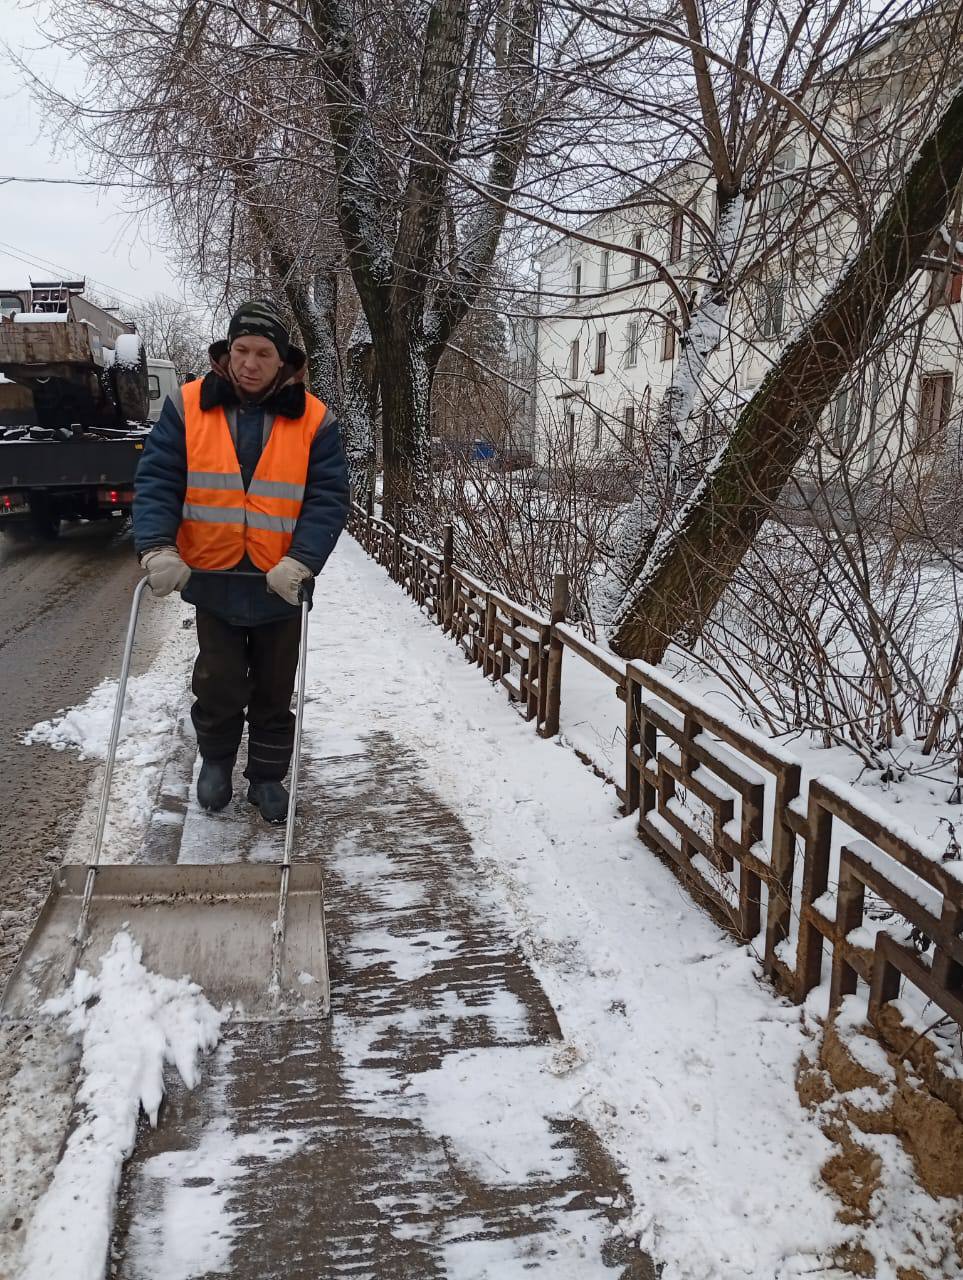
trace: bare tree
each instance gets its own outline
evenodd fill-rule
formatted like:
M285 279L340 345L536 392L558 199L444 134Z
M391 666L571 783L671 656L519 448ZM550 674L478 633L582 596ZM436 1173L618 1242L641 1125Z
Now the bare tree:
M172 361L179 379L201 376L208 366L207 350L208 342L202 332L198 318L186 305L161 294L155 294L139 306L127 310L126 314L135 325L148 354L157 358Z
M339 224L354 282L368 323L377 362L382 408L386 506L415 505L430 481L429 428L431 384L446 345L476 298L494 257L505 218L504 207L482 200L459 216L452 185L458 163L485 165L484 187L497 194L514 189L528 144L535 110L537 75L534 57L540 12L533 0L474 9L458 0L437 0L417 16L410 34L419 61L393 84L376 50L365 57L355 12L331 0L309 0L310 23L305 24L312 50L321 60L336 165ZM379 89L387 95L380 112L371 108Z
M629 597L611 642L617 652L657 662L674 636L698 634L812 439L815 423L865 342L879 330L891 305L923 263L950 213L963 170L963 92L957 92L950 100L860 252L799 335L787 348L739 417L731 437L706 476L651 553L645 573Z
M323 102L315 80L291 76L301 27L279 7L258 9L259 28L254 30L243 8L233 13L225 5L200 8L178 0L161 3L70 0L52 16L53 38L83 59L92 72L82 94L68 98L54 85L35 82L38 93L71 136L80 137L103 175L130 177L134 208L160 222L196 289L207 294L211 312L227 310L245 297L268 294L278 297L306 351L312 388L340 415L358 488L369 482L373 446L370 398L343 394L349 360L356 363L363 381L372 377L366 342L348 344L358 305L346 271L333 205L333 174Z

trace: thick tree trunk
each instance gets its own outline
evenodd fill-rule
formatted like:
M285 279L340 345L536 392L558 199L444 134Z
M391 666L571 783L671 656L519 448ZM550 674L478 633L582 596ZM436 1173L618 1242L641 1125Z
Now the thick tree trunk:
M343 412L343 397L337 347L337 269L332 263L316 275L311 285L289 288L288 295L305 343L311 389L340 418Z
M377 366L369 326L362 310L358 315L348 346L345 374L342 418L343 436L353 491L356 500L364 505L374 492L376 468L375 420L378 394Z
M621 610L611 644L618 655L659 662L672 638L699 633L809 443L817 420L860 349L878 330L893 299L907 283L948 214L963 168L963 87L955 94L880 218L867 243L797 339L792 342L739 417L725 450L653 549L641 579Z
M387 518L392 518L399 508L417 508L430 491L430 397L434 371L426 359L423 341L410 334L400 333L380 342L378 333L374 337L381 397L384 482L383 505Z

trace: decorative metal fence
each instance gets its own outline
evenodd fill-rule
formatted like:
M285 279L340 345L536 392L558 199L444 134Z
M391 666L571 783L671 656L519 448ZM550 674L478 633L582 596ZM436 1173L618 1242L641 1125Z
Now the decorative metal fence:
M453 530L447 526L443 551L429 549L355 505L348 526L354 537L456 642L488 678L503 685L521 712L545 738L559 733L564 655L590 664L607 678L624 707L625 786L617 788L624 815L636 814L640 838L676 873L695 899L739 939L759 945L765 971L781 992L798 1002L828 977L831 1007L866 983L869 1015L882 1039L889 1039L878 1018L881 1007L898 999L898 1022L922 1041L938 1022L954 1024L963 1043L963 859L944 857L850 787L827 778L814 778L804 787L801 763L776 742L721 717L712 707L652 665L617 659L566 623L567 583L561 574L555 580L551 615L545 616L505 597L453 563ZM940 1040L939 1053L953 1052Z

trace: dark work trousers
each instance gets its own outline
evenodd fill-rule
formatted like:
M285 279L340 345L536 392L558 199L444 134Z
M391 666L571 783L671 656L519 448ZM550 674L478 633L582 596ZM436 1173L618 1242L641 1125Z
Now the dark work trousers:
M293 750L295 719L290 706L296 678L300 632L300 616L249 627L231 625L210 612L197 608L196 619L199 653L194 667L192 687L196 700L191 711L201 757L214 760L235 759L241 741L246 709L249 728L246 777L253 781L281 781L287 772Z

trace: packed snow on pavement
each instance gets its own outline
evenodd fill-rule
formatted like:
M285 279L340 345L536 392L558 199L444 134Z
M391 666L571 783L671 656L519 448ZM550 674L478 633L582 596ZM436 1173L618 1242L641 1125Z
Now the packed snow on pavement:
M812 1043L806 1013L774 997L752 947L739 947L694 906L675 879L637 840L634 819L619 818L614 788L599 781L562 741L542 741L457 649L350 539L344 538L322 577L311 619L307 732L312 756L321 761L329 745L382 727L421 758L424 784L459 815L472 839L479 881L506 901L522 944L556 1009L566 1042L562 1052L539 1060L529 1052L480 1080L461 1060L413 1081L421 1112L469 1162L500 1160L512 1174L525 1172L525 1098L542 1115L547 1091L558 1106L590 1121L626 1172L636 1211L633 1229L671 1280L774 1280L834 1274L834 1252L858 1231L837 1221L838 1204L819 1176L833 1148L799 1101L793 1084L798 1060ZM927 1252L947 1234L947 1207L917 1193L907 1157L895 1141L888 1146L873 1245L878 1254L938 1277ZM149 678L131 688L132 717L159 723L186 698L186 650L161 674L168 696L157 699ZM455 1250L449 1262L453 1278L481 1277L477 1254L463 1266ZM345 1022L345 1061L364 1053L366 1040ZM129 829L145 819L141 794L133 795ZM399 953L395 963L409 967L416 958Z

